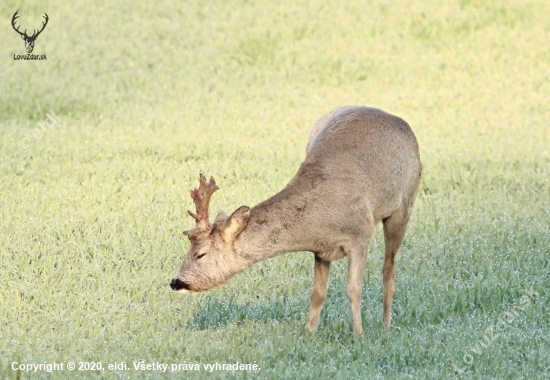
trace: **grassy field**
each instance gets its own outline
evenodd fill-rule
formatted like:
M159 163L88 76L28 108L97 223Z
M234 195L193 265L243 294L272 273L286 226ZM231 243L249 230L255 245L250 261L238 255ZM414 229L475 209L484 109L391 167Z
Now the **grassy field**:
M8 0L0 3L0 300L0 378L80 378L443 379L547 379L550 375L550 117L550 3L546 0L423 0L350 2L326 1L194 1L190 2L78 1L71 3ZM363 312L364 337L354 338L345 290L347 261L336 262L318 333L305 331L314 263L311 253L293 253L262 262L215 292L184 297L170 290L168 283L181 265L189 243L180 233L194 224L185 211L193 206L187 190L197 184L199 171L215 176L220 188L212 200L211 213L259 203L288 183L304 157L307 134L316 117L344 104L364 104L386 110L407 120L418 137L424 169L423 180L408 233L398 259L392 329L383 329L381 276L383 241L380 227L372 244L364 279ZM24 42L10 27L11 16L19 8L21 29L38 27L45 11L51 19L37 40L33 54L47 54L47 61L15 61L12 55L25 53ZM200 364L200 371L180 372L133 369L137 363ZM62 371L28 373L12 369L14 364L65 363ZM257 363L257 371L207 370L203 365L219 363ZM104 371L67 371L67 362L101 362ZM107 366L119 362L119 370L107 370ZM39 129L46 120L52 128Z

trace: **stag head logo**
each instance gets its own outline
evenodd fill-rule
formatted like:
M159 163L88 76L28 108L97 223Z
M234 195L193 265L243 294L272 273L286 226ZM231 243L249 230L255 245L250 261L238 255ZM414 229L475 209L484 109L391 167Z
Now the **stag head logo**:
M27 53L32 53L34 47L35 41L42 31L43 31L47 24L49 19L48 15L45 13L44 17L45 19L45 23L44 21L41 30L33 30L33 34L31 36L27 35L27 31L25 28L25 32L20 32L18 27L15 26L16 20L19 16L17 10L12 18L11 24L14 30L21 35L21 37L25 42L25 46Z

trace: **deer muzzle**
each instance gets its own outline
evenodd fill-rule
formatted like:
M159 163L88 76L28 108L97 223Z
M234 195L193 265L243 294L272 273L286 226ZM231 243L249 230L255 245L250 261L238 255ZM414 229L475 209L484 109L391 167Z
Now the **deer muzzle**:
M187 283L177 278L173 278L170 283L170 287L174 290L184 294L187 293L191 292L190 285Z

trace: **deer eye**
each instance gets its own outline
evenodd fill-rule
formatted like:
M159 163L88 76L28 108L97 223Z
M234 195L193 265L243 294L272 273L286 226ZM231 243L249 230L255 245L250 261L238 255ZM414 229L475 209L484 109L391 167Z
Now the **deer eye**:
M205 256L207 254L205 253L201 253L203 254L199 254L196 258L198 260Z

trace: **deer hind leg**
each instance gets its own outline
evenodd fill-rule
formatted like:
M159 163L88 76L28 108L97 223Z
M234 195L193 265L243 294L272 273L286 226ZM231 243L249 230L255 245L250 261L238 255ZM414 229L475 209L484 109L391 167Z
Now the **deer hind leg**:
M361 313L361 301L363 276L366 263L371 231L369 231L368 237L362 243L351 249L347 252L348 258L348 273L347 294L350 304L352 313L353 325L355 335L360 335L363 333Z
M392 303L395 292L395 283L394 285L395 271L394 267L396 255L404 239L407 225L412 209L412 204L408 205L404 202L401 208L397 210L383 221L385 244L385 258L383 266L383 287L384 291L383 310L383 320L386 327L389 327L391 323L391 315Z
M321 310L324 302L328 287L328 279L331 262L323 259L316 255L315 256L314 276L313 289L311 299L310 310L306 326L309 331L315 331L318 327Z

